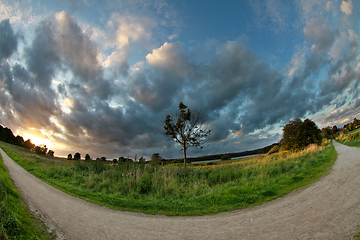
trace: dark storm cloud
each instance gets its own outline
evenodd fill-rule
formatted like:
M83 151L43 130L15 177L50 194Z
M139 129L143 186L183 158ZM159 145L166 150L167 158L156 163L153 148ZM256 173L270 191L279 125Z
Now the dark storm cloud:
M18 45L18 41L17 37L14 33L13 29L10 23L9 19L5 19L0 22L0 61L9 57L17 50Z
M34 84L38 87L43 88L47 88L50 92L50 86L55 75L56 71L61 65L61 61L60 57L57 52L56 46L56 42L54 34L54 27L52 22L46 20L39 23L34 32L34 39L31 45L25 51L24 57L25 57L28 70L34 74Z
M105 100L113 94L113 88L108 80L104 78L102 65L98 60L100 52L98 45L91 41L90 36L86 33L84 33L74 18L65 12L61 12L56 15L56 27L55 31L56 37L57 51L62 59L62 63L71 71L74 77L69 84L77 85L77 88L67 89L75 95L79 93L83 95L83 97L91 98L91 95L99 97L101 100ZM79 92L74 92L74 90L79 90Z
M57 32L57 42L60 54L64 57L64 61L67 65L72 71L81 81L85 82L90 81L98 77L102 72L102 68L100 64L97 59L99 52L98 46L93 43L90 39L88 35L84 34L82 30L77 23L75 19L65 12L57 13L56 20L57 18Z
M17 118L13 120L21 126L40 128L49 127L53 129L58 129L51 122L49 118L56 115L60 111L55 99L54 92L50 90L44 92L44 91L34 88L27 83L32 82L30 75L23 67L16 65L11 69L9 65L4 63L1 70L0 76L0 80L5 87L4 90L9 94L7 98L7 103L5 106L5 111L6 113L2 120L3 122L7 122L13 118L10 116L17 116ZM10 109L6 107L10 105Z
M98 154L107 152L110 156L141 154L149 156L158 151L165 157L176 157L181 155L179 148L164 137L160 119L168 112L176 110L181 100L192 109L201 108L212 131L210 147L205 153L218 153L252 149L273 143L280 137L278 133L270 134L262 130L271 128L273 124L283 124L296 117L302 118L314 113L331 104L344 105L346 101L333 101L346 90L353 102L347 109L349 114L358 112L359 74L357 57L359 50L358 38L347 29L342 31L332 26L325 17L318 17L308 21L304 29L307 44L312 45L311 52L304 58L303 67L298 69L292 77L285 76L283 72L272 68L240 41L215 42L196 48L187 49L182 42L165 43L160 47L151 51L144 59L145 64L130 72L127 57L114 55L109 59L109 68L102 66L100 47L91 40L91 34L83 30L80 23L68 13L60 12L53 18L48 18L39 23L34 30L34 37L23 53L24 63L10 63L3 60L0 71L0 102L2 111L0 115L1 122L17 122L21 127L26 125L40 129L46 128L57 134L52 137L72 150L89 149ZM0 58L5 59L10 57L18 48L13 43L17 41L8 20L0 23L0 33L8 38L0 40ZM319 82L312 79L317 77L325 65L328 71L325 78ZM334 119L340 116L340 112L328 117ZM206 57L198 56L197 52L206 52ZM50 119L55 118L59 127ZM195 149L191 154L199 154Z
M1 68L0 79L3 85L2 91L7 93L6 96L7 105L2 102L1 106L5 113L0 121L5 122L17 123L22 127L50 128L55 130L58 128L50 121L50 117L58 115L60 109L57 103L55 92L49 87L54 76L55 66L59 62L53 50L52 36L48 34L50 26L45 22L41 22L35 32L35 36L32 46L26 49L25 59L28 64L28 69L18 63L11 66L7 63L3 63ZM10 23L5 21L7 30L12 28L6 25Z

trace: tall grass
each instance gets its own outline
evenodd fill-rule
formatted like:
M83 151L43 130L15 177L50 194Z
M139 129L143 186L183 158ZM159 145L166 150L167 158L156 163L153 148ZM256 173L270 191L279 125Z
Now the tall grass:
M337 141L343 144L353 147L360 147L360 128L357 129L352 131L351 131L345 134L342 134L336 138L336 142Z
M111 165L95 161L89 163L82 161L71 162L53 159L46 156L42 157L7 144L1 142L1 147L16 161L26 169L47 182L69 193L93 202L101 204L117 209L143 212L153 214L180 215L196 215L211 214L256 205L284 195L295 189L310 183L322 176L331 168L336 159L337 154L332 145L321 147L313 147L298 153L283 153L222 162L210 165L202 164L192 164L185 168L179 165L154 166L128 162Z
M41 227L36 224L36 221L27 208L21 196L16 188L14 183L10 177L3 163L1 156L0 157L0 239L49 239Z

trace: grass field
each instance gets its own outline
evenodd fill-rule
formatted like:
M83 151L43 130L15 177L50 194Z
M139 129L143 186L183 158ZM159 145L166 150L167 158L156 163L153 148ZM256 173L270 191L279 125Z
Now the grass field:
M140 212L151 214L180 215L199 215L210 214L253 206L282 196L321 177L329 171L337 158L337 154L333 146L329 144L325 147L313 147L298 153L282 153L222 162L215 164L191 164L185 168L181 165L154 166L135 163L120 163L112 165L96 161L88 162L63 160L44 155L38 155L25 149L12 145L0 142L1 148L13 159L27 170L39 178L66 192L92 202L110 207L115 209Z
M30 213L25 204L12 179L10 178L6 168L0 155L0 239L50 239L47 234L43 231L42 227L37 225L36 220L32 214Z
M336 139L337 142L353 147L360 147L360 128L357 129L352 131L351 131L346 134L338 136Z

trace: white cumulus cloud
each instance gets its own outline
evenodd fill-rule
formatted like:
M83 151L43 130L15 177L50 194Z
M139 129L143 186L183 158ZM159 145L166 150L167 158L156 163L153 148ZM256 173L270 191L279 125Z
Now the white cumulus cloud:
M345 13L347 15L351 15L352 13L353 8L352 3L352 1L351 0L348 2L344 1L343 0L341 5L340 7L341 11Z

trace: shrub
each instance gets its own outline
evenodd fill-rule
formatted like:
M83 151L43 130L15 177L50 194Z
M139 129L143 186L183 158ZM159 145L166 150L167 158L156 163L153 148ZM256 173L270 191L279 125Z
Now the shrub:
M42 145L38 146L34 146L36 147L34 149L37 154L46 154L47 150L46 145Z
M221 157L221 161L230 160L231 160L230 156L228 155L224 155L222 156Z
M35 144L32 143L30 139L26 140L23 144L23 147L30 150L34 149L35 145Z
M154 153L151 158L150 162L149 163L153 165L161 165L164 160L163 159L159 154L160 153Z
M321 145L322 141L321 131L314 122L309 119L302 121L298 118L290 121L283 129L283 137L280 142L282 148L286 150L295 150L295 151L304 149L307 146L313 143Z
M72 160L72 154L68 154L67 159L68 160Z
M146 193L150 190L152 184L151 181L151 175L147 172L145 172L140 178L138 182L138 189L139 193L145 194Z
M54 151L53 150L49 150L47 154L50 156L54 157Z

